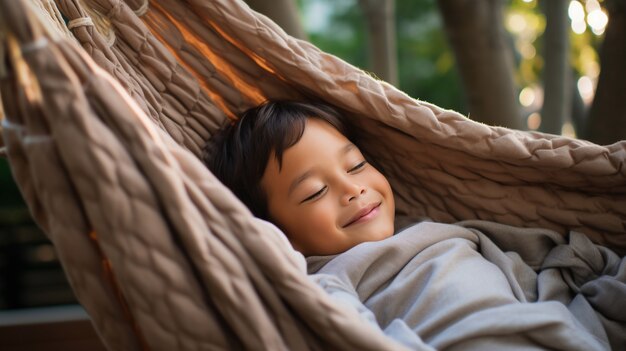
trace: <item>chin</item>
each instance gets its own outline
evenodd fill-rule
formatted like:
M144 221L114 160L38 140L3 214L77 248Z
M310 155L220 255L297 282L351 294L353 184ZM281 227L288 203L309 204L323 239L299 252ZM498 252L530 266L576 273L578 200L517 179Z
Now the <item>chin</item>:
M382 239L385 239L390 237L393 236L394 232L394 227L395 226L391 225L389 230L384 233L383 235L384 235Z
M373 236L372 234L373 241L378 241L386 239L390 237L394 234L394 227L395 226L392 225L388 226L383 227L385 228L380 228L380 230L376 230L376 231Z

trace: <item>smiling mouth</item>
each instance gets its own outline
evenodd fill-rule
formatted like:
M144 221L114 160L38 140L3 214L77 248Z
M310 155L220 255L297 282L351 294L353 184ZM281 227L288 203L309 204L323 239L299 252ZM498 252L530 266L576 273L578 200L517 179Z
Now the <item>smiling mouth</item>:
M376 216L378 212L380 205L383 203L381 202L369 205L362 209L358 211L356 215L351 218L346 224L342 226L343 229L354 224L364 222Z

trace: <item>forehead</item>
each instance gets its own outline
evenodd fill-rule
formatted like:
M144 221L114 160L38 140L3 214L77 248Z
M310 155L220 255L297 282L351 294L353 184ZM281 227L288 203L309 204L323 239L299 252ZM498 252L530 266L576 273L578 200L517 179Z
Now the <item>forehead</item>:
M275 157L271 155L263 177L262 185L268 190L270 190L281 184L288 188L289 184L283 184L293 180L312 169L323 167L328 164L330 160L355 147L349 140L331 125L324 121L312 118L308 118L306 122L304 132L300 140L292 146L285 150L282 156L282 167L279 167L278 163Z
M288 163L296 164L300 165L309 163L313 163L323 155L327 156L336 153L348 145L352 145L349 140L329 123L315 118L309 118L306 122L303 134L299 141L284 151L283 156L283 164Z

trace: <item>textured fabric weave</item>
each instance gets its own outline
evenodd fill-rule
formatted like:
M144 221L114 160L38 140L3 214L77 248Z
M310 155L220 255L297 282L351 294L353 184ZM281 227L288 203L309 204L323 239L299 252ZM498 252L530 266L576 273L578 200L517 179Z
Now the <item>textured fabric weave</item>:
M250 10L243 2L230 0L151 0L146 10L144 0L56 0L79 45L45 30L38 18L29 14L24 0L0 0L1 41L0 88L4 110L3 137L11 169L33 215L55 245L71 285L108 348L115 350L152 349L308 349L389 350L401 347L360 320L354 311L337 305L301 272L271 231L255 222L249 211L202 166L203 147L216 130L244 110L268 98L321 99L339 107L361 137L365 153L387 175L395 191L398 217L414 220L425 217L446 223L475 218L519 226L545 227L563 234L573 229L619 252L626 253L626 141L603 147L580 140L487 126L470 120L457 113L409 97L402 92L306 42L293 39L265 17ZM115 41L100 34L91 23L110 26Z

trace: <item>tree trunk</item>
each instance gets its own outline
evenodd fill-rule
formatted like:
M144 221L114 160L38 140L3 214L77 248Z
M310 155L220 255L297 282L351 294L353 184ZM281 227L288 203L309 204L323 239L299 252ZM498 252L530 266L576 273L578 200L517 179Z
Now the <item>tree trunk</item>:
M543 74L544 96L542 111L542 122L539 130L547 133L560 134L564 122L570 119L572 105L571 86L572 74L569 59L569 27L568 8L570 0L545 0L543 4L546 17L546 27L544 35L544 64Z
M503 4L501 0L485 0L481 1L465 0L438 0L438 5L443 18L445 29L454 52L463 84L468 100L470 118L491 125L496 125L519 129L524 127L517 99L517 93L513 78L513 55L512 48L506 38L503 23Z
M396 36L395 25L395 0L358 0L365 17L367 28L369 43L369 54L371 69L378 77L394 85L398 85Z
M587 114L588 109L584 102L576 84L574 79L572 79L572 84L570 84L570 88L572 96L571 109L571 121L575 131L578 138L581 138L584 134L585 125L585 121ZM573 77L573 71L572 74Z
M609 144L626 139L626 2L621 1L607 1L606 5L609 12L609 21L605 32L605 36L600 55L601 70L593 103L589 114L586 138L598 144Z
M296 38L306 40L307 36L302 24L295 1L296 0L246 0L246 3L255 11L265 15L271 19L290 35Z

